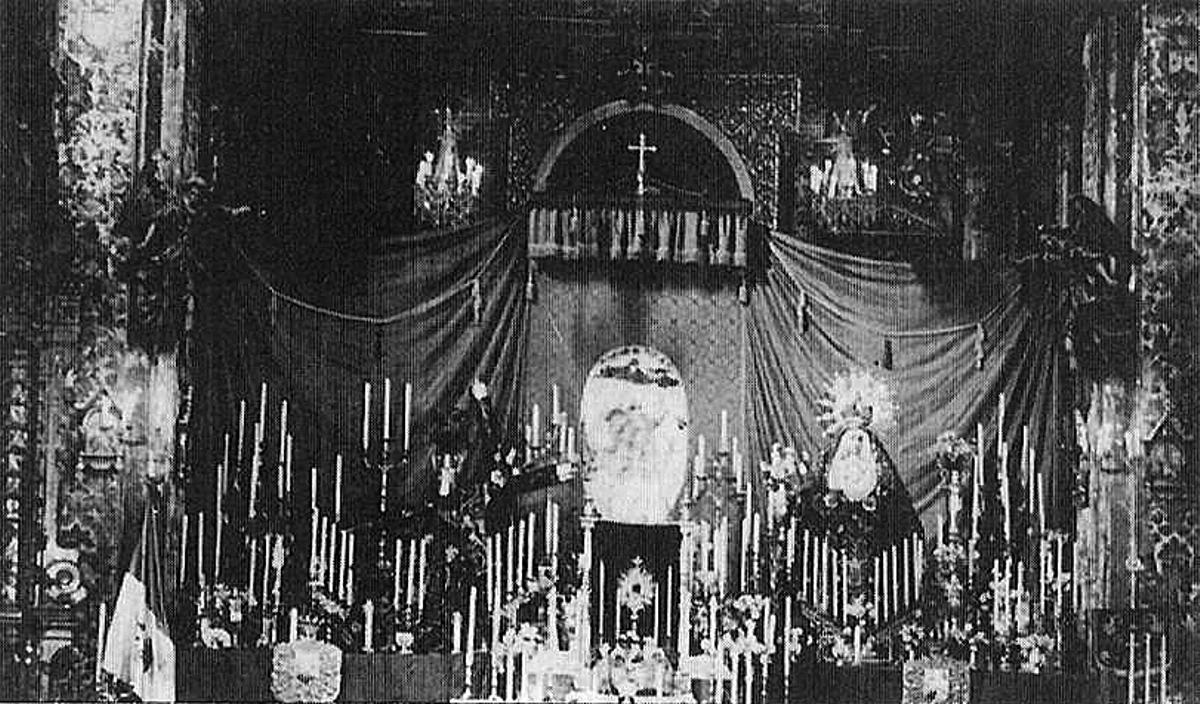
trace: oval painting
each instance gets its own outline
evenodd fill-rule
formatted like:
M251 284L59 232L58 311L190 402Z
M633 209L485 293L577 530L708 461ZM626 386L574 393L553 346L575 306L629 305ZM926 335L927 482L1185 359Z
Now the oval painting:
M603 520L631 523L659 523L669 521L687 481L688 406L681 376L671 359L649 347L629 346L613 350L603 355L592 368L584 385L581 402L581 422L589 467L587 490Z

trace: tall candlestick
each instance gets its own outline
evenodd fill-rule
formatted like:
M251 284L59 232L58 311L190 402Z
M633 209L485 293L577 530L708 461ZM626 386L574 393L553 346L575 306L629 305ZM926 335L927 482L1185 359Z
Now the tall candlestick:
M1148 630L1144 635L1145 664L1144 671L1144 703L1151 704L1152 672L1152 666L1153 662L1152 655L1152 636Z
M898 608L900 604L899 597L899 589L898 552L897 547L894 543L890 548L891 572L892 579L891 582L891 602L896 609L897 614L901 611Z
M554 425L558 423L561 410L560 399L560 388L558 384L552 384L552 412L551 421Z
M1159 685L1159 700L1160 704L1166 704L1167 700L1168 665L1167 646L1167 634L1164 627L1164 632L1160 634L1159 655L1160 682Z
M310 548L308 564L308 570L310 575L314 574L317 563L317 543L319 535L319 523L320 517L318 511L314 510L311 515L310 536Z
M97 647L95 665L95 679L98 685L102 677L104 659L105 641L105 632L107 625L107 603L101 598L99 606L99 611L97 623Z
M385 442L391 440L390 429L391 388L391 381L390 377L385 377L384 388L383 422L382 429L382 437Z
M720 435L719 452L729 452L729 438L728 415L728 410L722 410L720 417Z
M317 511L318 507L318 492L317 469L315 465L310 467L310 510Z
M362 447L365 452L369 447L370 428L371 392L371 383L368 381L364 383L364 392L363 394L364 404L362 420Z
M531 424L532 430L532 446L536 448L541 446L541 420L540 405L534 402L532 410L532 420Z
M411 428L413 409L413 387L410 382L406 382L404 394L404 417L403 440L403 449L406 454L410 451Z
M506 572L505 591L510 592L515 591L517 574L514 570L514 557L516 548L515 523L510 523L507 528L506 555Z

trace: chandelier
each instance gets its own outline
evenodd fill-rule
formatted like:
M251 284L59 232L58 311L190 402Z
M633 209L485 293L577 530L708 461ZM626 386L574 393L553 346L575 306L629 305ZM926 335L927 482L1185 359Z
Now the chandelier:
M833 115L837 127L835 135L819 142L831 146L831 157L824 160L823 168L813 163L809 168L809 190L813 198L815 209L827 227L834 231L867 227L878 215L877 191L879 167L855 151L858 133L865 126L871 109L855 115L848 111L843 116Z
M422 222L440 228L460 225L467 222L478 206L480 189L484 173L484 166L470 155L460 162L457 147L457 139L450 109L446 108L443 118L442 130L436 156L433 151L426 151L422 160L418 165L414 183L414 203L415 213Z

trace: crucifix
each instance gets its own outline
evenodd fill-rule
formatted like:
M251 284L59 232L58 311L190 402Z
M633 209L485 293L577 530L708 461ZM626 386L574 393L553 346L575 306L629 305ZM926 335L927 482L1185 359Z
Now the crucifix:
M644 196L645 192L646 158L647 152L657 152L657 146L648 145L646 141L646 136L644 132L639 134L638 144L634 145L627 145L628 151L638 151L638 160L637 183L636 193L639 197Z

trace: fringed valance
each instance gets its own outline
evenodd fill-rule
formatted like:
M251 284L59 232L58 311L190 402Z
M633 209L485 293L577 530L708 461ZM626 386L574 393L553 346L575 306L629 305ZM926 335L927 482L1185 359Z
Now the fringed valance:
M747 263L749 220L749 208L735 207L713 208L656 206L647 204L607 205L541 205L532 206L528 216L529 256L536 258L642 260L708 264L720 266L745 267Z

